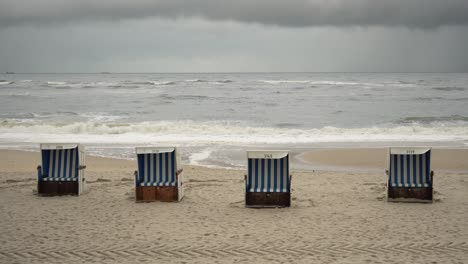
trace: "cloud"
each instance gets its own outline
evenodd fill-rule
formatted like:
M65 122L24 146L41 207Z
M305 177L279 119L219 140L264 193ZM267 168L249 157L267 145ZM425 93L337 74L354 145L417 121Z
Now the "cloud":
M153 17L157 17L169 19L192 18L201 18L214 21L235 21L245 23L255 23L288 27L306 27L329 26L345 27L350 26L400 26L412 28L434 28L450 25L468 25L468 0L287 0L149 0L1 0L0 5L0 27L16 26L26 24L59 24L65 22L83 21L87 22L98 21L113 21L139 19Z
M394 72L468 72L468 26L443 27L437 30L415 30L399 27L358 27L354 28L320 27L307 28L267 27L261 25L232 22L213 23L204 19L186 19L174 21L156 18L130 20L117 23L72 23L57 27L12 27L1 30L0 63L0 71L29 72L239 72Z

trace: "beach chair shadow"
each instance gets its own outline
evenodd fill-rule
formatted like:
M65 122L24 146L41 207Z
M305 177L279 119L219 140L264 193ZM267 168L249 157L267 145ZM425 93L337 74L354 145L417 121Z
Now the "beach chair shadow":
M392 202L412 202L433 203L433 172L431 169L431 148L389 148L388 160L389 168L386 172L387 176L387 201Z
M247 154L248 166L248 170L245 176L245 206L257 208L266 207L291 207L291 181L292 177L289 173L289 151L248 151Z
M80 195L85 189L86 182L84 177L85 161L85 154L84 147L79 144L71 143L40 144L42 164L37 167L38 181L38 195L43 196L70 195Z
M180 155L178 151L175 147L138 147L136 150L138 166L138 170L134 172L135 182L135 186L136 202L151 202L155 201L170 202L176 202L181 200L184 195L184 185L181 164Z

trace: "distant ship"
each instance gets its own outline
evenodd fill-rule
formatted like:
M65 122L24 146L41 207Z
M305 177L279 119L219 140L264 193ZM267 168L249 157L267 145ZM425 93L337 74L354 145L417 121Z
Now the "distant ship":
M110 74L110 72L101 72L101 74Z
M12 72L7 71L6 74L14 74L16 73Z

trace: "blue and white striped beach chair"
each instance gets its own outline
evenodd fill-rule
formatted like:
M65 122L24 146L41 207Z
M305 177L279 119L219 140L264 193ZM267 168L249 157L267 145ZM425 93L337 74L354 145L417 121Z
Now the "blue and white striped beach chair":
M143 201L147 202L152 201L180 201L184 195L183 180L180 155L176 147L138 147L136 150L138 166L138 170L135 173L136 197L136 201Z
M245 201L246 207L289 207L291 203L291 176L289 173L289 158L290 156L288 151L248 151L247 154L248 166L247 175L245 175Z
M431 148L389 148L389 169L386 171L387 175L387 201L410 202L432 202L433 198L433 172L431 169Z
M42 165L37 167L38 175L38 194L43 195L55 195L74 194L79 195L84 191L85 187L84 169L86 168L85 163L85 156L84 147L79 144L71 143L66 143L64 144L41 144L40 147L41 151Z

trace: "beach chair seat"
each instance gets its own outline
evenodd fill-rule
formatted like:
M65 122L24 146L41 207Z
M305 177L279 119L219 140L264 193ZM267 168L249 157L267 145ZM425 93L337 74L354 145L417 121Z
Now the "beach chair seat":
M85 156L84 149L81 145L72 143L72 144L40 144L42 164L37 167L38 175L38 194L41 195L47 196L72 194L79 195L84 191L85 187L84 169L86 168L85 164Z
M431 169L431 148L389 148L389 168L386 172L387 176L387 200L394 202L433 202L433 172Z
M247 173L245 176L245 203L246 207L289 207L291 204L291 180L292 176L289 173L289 151L248 151L247 154L248 166Z
M184 195L183 180L180 156L177 149L173 147L138 147L136 150L138 166L138 170L134 172L135 177L136 197L136 202L167 201L165 202L176 201L180 201Z

